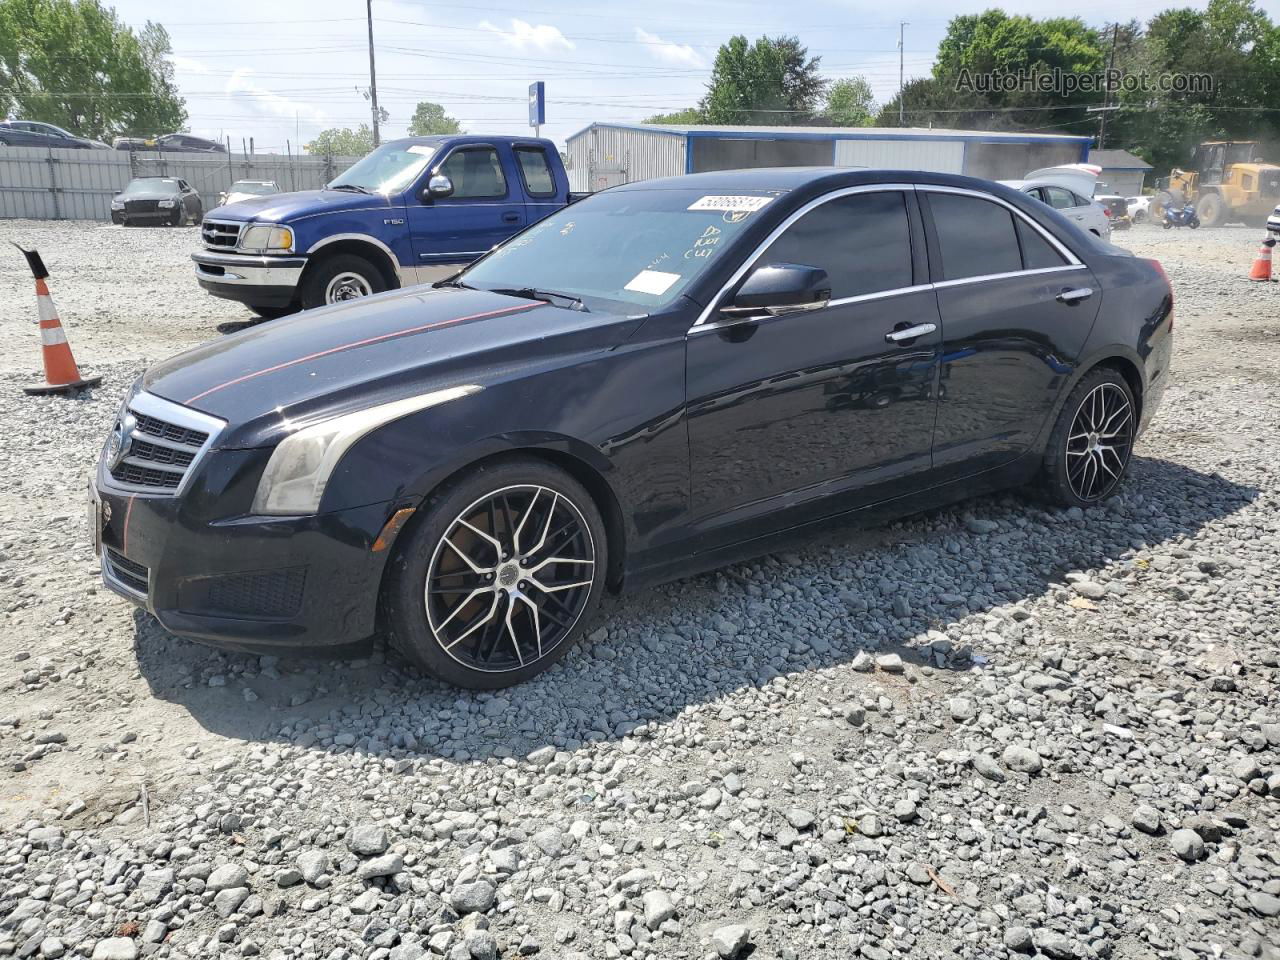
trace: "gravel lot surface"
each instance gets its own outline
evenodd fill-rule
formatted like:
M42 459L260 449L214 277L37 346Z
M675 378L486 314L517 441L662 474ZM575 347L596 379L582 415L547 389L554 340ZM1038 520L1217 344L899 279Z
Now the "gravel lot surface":
M22 396L39 363L30 278L17 255L0 254L0 412L0 956L129 960L137 957L422 958L817 957L1280 958L1280 287L1244 281L1258 238L1246 228L1171 232L1138 227L1117 241L1164 263L1176 285L1176 378L1120 496L1090 513L1048 511L1019 495L995 496L872 531L835 533L780 554L608 603L589 638L544 677L503 694L467 694L421 678L378 645L357 661L224 655L172 636L99 586L84 524L84 483L124 389L147 363L243 324L249 314L197 291L188 259L195 231L0 221L0 236L39 246L78 361L107 381L79 400Z

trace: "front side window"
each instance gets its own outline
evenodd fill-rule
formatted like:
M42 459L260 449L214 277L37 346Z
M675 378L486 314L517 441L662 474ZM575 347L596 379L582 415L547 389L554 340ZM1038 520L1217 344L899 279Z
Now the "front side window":
M459 280L466 285L489 290L530 288L566 294L583 300L588 309L654 310L672 302L711 267L726 257L743 231L765 213L776 197L767 194L727 195L682 188L617 190L597 193L554 214L519 234L460 275Z
M826 202L804 215L779 236L756 262L757 266L779 263L792 263L823 268L827 272L832 288L832 300L912 286L912 264L909 221L902 191L887 191L853 194Z
M441 167L439 172L451 180L454 188L451 199L501 198L507 194L506 182L496 149L488 147L459 149L450 154Z
M1008 209L994 202L970 196L942 193L929 193L928 200L940 249L944 279L949 280L1018 271L1023 267L1012 215Z
M555 195L554 178L544 149L535 147L515 147L515 155L528 193L532 196L538 197Z

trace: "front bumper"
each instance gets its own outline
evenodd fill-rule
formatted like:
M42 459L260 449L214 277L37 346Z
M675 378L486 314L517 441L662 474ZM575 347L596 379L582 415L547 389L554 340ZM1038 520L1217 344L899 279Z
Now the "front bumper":
M374 504L314 516L296 517L235 516L213 519L206 515L221 505L241 502L247 486L255 486L265 451L213 451L200 463L189 487L179 496L153 496L116 489L101 463L90 487L91 515L105 586L153 614L169 632L228 648L250 650L340 646L363 641L375 631L378 593L387 552L370 549L398 504Z
M306 256L267 256L201 251L190 255L196 266L196 277L201 287L215 296L253 305L270 306L287 306L297 299L299 282L307 261Z

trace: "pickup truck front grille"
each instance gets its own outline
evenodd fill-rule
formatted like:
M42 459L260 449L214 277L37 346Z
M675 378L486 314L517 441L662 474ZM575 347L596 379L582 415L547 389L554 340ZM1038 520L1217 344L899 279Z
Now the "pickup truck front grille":
M237 243L243 223L237 222L220 221L205 219L202 223L202 236L205 246L210 249L219 250L229 250L234 249Z
M222 421L147 393L141 392L132 397L113 430L113 435L104 452L105 465L115 487L130 491L161 496L175 496L180 492L188 475L209 447L218 430L225 425Z

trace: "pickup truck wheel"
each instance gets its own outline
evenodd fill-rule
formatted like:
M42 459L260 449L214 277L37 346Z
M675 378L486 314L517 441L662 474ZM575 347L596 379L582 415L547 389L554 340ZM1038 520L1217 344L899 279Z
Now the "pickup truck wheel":
M283 306L276 306L256 305L248 304L248 309L261 318L268 320L275 319L298 312L299 308L296 304L291 304Z
M308 309L365 297L386 290L386 284L380 271L369 261L355 254L339 254L316 265L304 278L301 291L302 308Z

